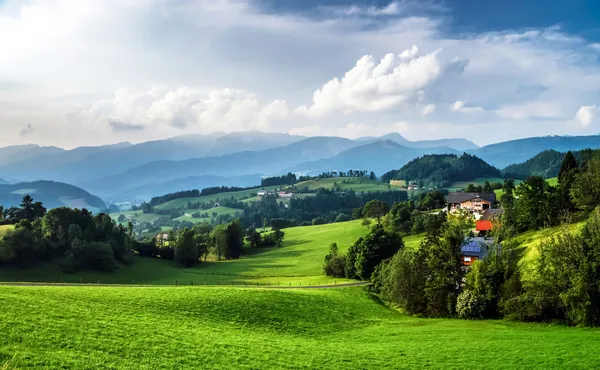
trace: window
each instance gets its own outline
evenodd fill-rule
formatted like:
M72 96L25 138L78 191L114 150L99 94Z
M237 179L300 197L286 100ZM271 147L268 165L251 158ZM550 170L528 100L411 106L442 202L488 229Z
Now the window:
M465 255L464 260L464 262L470 262L472 261L471 257L466 257Z

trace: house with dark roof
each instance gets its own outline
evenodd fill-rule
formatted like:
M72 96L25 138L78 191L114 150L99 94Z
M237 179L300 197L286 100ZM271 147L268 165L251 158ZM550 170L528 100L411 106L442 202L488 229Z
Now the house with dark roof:
M488 209L491 209L492 205L496 200L496 196L494 192L486 193L464 192L449 192L447 203L448 205L448 211L454 211L464 209L474 212L482 212Z
M476 237L476 238L466 240L464 244L461 247L461 255L462 261L464 266L471 266L474 262L474 261L483 259L487 254L489 245L494 242L490 239L480 238Z

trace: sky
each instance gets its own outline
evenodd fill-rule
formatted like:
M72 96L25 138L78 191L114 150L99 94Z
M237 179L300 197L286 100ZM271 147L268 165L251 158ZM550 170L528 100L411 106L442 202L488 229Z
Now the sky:
M595 0L445 0L395 1L305 0L0 0L0 146L31 143L66 147L155 140L186 134L249 131L279 132L309 136L339 136L353 138L397 132L411 140L463 137L481 145L523 137L550 135L591 135L600 132L600 2Z

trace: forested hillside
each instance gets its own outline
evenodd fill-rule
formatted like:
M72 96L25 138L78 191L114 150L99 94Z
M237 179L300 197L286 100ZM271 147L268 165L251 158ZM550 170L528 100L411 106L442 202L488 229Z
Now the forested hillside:
M398 170L394 170L386 173L382 176L382 181L398 180L413 181L417 181L423 186L429 186L446 187L455 182L460 181L465 181L481 177L500 177L501 173L498 169L488 164L476 156L465 153L462 155L426 155L422 157L414 159Z
M540 153L526 161L525 162L511 165L502 170L505 177L520 179L525 179L530 176L539 176L545 178L557 177L563 160L565 156L565 152L559 152L555 150L547 150ZM580 162L583 156L590 156L593 151L589 149L585 150L572 152L576 160Z

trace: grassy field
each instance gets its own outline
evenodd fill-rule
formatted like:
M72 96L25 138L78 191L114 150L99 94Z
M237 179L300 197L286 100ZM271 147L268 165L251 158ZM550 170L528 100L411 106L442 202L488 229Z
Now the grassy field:
M503 183L505 179L501 178L495 178L491 177L493 178L477 178L472 180L466 181L456 182L452 184L451 185L448 189L450 191L455 191L463 189L469 184L482 185L484 184L486 180L492 183L498 182Z
M220 215L230 215L233 217L242 213L243 210L234 208L224 207L217 207L206 210L188 210L185 215L177 218L175 220L192 222L195 223L207 221L210 221L211 219ZM209 218L196 218L192 217L192 214L198 212L201 214L207 213Z
M555 236L568 232L579 232L587 221L582 221L582 222L548 228L540 230L530 231L520 234L516 237L516 241L525 249L525 253L523 257L523 262L527 262L532 261L538 257L539 253L538 246L543 242Z
M2 308L0 327L0 368L107 369L205 368L218 369L310 369L488 368L600 368L600 330L495 321L467 321L443 319L426 319L406 317L381 305L360 288L295 290L223 288L205 288L43 287L0 287L0 304Z
M234 192L230 192L222 193L198 197L182 198L173 200L156 206L156 209L162 210L173 209L181 208L182 207L186 209L188 202L201 202L203 203L208 202L210 203L215 202L219 199L229 199L233 198L237 200L256 196L258 191L264 188L257 187L252 189ZM279 186L273 186L269 187L265 187L264 190L274 190L279 188Z
M117 284L172 284L176 281L180 284L216 284L248 283L273 284L324 284L332 281L322 273L322 263L331 243L336 242L342 253L361 236L366 234L367 229L360 220L333 224L290 228L284 230L285 234L284 246L280 248L256 249L247 249L247 254L238 260L205 262L196 267L188 269L179 268L174 262L147 258L136 258L131 266L122 266L115 272L110 273L88 272L69 274L61 272L58 266L51 264L29 269L0 269L0 281L59 282L73 282ZM338 278L339 282L345 281ZM407 245L411 243L407 239Z
M340 177L338 178L334 178L318 179L301 182L295 185L295 187L300 188L308 187L309 190L314 190L321 188L332 189L334 186L336 182L341 190L353 190L357 192L363 192L388 191L388 185L384 183L366 178L346 177ZM399 185L392 185L391 189L399 189Z
M11 225L0 225L0 236L1 236L7 231L12 229L14 227Z

